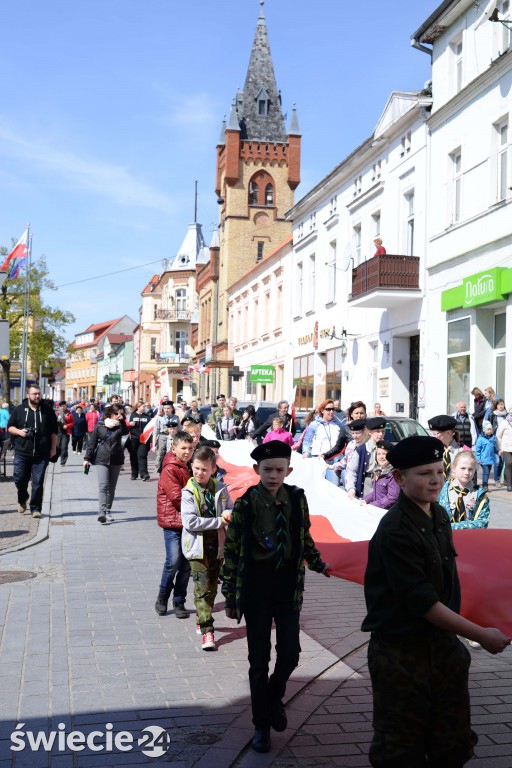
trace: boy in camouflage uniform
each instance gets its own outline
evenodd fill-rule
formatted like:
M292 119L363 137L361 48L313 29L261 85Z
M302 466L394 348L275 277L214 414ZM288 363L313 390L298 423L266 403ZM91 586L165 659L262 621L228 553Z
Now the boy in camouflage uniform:
M460 592L451 527L446 511L436 502L443 484L443 444L434 437L415 436L404 439L388 452L388 459L394 468L394 476L401 488L399 500L382 519L370 544L365 579L365 595L368 612L362 626L363 631L372 631L368 651L368 663L373 689L373 716L374 736L369 751L370 764L376 768L459 768L472 757L477 738L470 726L470 707L468 685L470 654L457 635L476 641L492 654L502 652L511 641L499 629L483 628L459 616Z
M236 501L225 543L222 592L226 599L226 615L239 621L245 616L247 634L252 712L255 732L251 745L256 752L268 752L270 748L270 727L283 732L288 725L282 700L289 676L298 664L300 651L299 636L299 620L303 597L306 560L310 569L328 575L328 565L323 562L309 531L310 525L308 507L303 489L283 483L290 472L291 447L280 441L270 441L254 449L250 455L256 463L253 468L260 478L259 484L251 487ZM276 661L273 674L269 677L272 619L276 628Z
M212 477L216 464L215 452L210 447L198 447L193 454L191 462L192 476L182 491L181 515L183 524L182 539L182 552L190 563L194 587L194 597L197 619L197 632L202 635L202 649L208 651L216 649L213 627L214 623L212 613L217 590L225 537L225 527L228 523L233 505L226 485Z

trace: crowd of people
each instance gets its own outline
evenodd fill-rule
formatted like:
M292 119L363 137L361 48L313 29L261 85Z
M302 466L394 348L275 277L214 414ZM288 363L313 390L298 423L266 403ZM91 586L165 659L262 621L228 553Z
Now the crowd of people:
M327 480L343 489L356 514L360 505L371 504L386 511L370 543L365 579L366 616L361 629L371 633L368 657L374 700L374 735L369 752L372 766L411 765L461 766L472 756L476 737L470 726L468 682L468 653L457 634L491 653L501 653L511 641L500 629L482 628L460 616L460 592L451 530L487 527L489 520L488 482L493 465L497 485L504 470L506 489L512 492L512 413L491 389L474 390L475 410L470 416L464 403L458 403L456 413L433 416L428 423L430 435L408 437L395 444L385 440L386 418L377 402L369 415L363 401L355 401L343 412L338 401L327 399L308 415L304 431L299 435L287 400L280 401L276 411L260 422L252 405L240 412L237 400L219 395L207 419L215 434L215 440L201 435L205 419L198 402L176 404L164 398L156 410L142 400L128 409L115 394L104 407L95 402L53 407L42 401L39 387L30 386L25 401L11 412L4 428L14 441L14 473L20 513L25 513L29 501L28 484L31 479L30 514L40 517L44 475L49 460L67 462L70 438L73 453L82 454L85 474L94 464L99 490L99 521L103 526L113 522L112 507L125 453L129 452L132 480L149 480L148 453L154 449L159 476L156 497L156 520L163 532L165 556L155 607L159 616L167 615L170 599L176 619L188 619L186 602L189 579L193 579L196 629L204 651L216 650L213 608L220 582L228 618L246 622L254 734L251 744L256 753L271 750L271 729L282 732L288 725L283 699L288 679L300 660L299 624L306 566L329 577L331 571L311 537L307 499L304 490L285 482L292 471L292 451L302 453L302 460L320 461ZM257 480L233 503L218 459L223 440L249 440ZM276 623L276 665L269 676L271 623ZM480 483L476 469L479 462L483 471Z

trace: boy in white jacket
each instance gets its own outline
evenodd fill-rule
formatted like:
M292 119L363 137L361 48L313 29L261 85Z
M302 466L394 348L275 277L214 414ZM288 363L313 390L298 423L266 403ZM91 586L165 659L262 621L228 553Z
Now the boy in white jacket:
M212 612L217 591L219 574L222 561L226 527L229 521L233 504L226 485L212 477L216 467L216 455L210 447L198 447L191 460L192 476L182 491L181 515L183 524L182 541L183 554L190 562L194 588L194 596L197 618L197 632L202 635L202 649L207 651L216 649L213 627L214 623Z

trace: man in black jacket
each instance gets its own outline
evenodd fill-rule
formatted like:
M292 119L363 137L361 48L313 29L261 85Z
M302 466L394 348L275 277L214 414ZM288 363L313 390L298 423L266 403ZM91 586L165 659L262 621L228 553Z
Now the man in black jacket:
M27 398L12 412L7 427L9 433L13 436L15 453L14 460L14 480L18 494L18 512L25 514L29 497L28 484L31 479L30 512L34 518L40 518L42 506L45 473L50 459L56 455L57 435L57 419L54 410L45 404L41 404L41 393L38 385L29 385L27 392Z
M273 418L281 417L284 421L284 427L293 436L295 432L295 422L289 412L288 414L289 402L286 400L281 400L278 404L278 410L270 415L265 422L254 432L252 436L257 442L261 442L261 440L272 427Z

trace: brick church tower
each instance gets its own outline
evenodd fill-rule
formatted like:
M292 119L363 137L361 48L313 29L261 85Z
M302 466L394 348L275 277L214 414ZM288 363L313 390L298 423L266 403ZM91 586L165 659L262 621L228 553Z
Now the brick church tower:
M230 390L226 368L232 367L228 345L228 317L227 290L269 252L292 234L292 224L284 219L285 213L294 205L294 191L300 182L300 158L301 136L294 106L288 131L285 126L280 93L277 88L264 13L264 0L260 0L260 9L244 89L237 93L232 104L228 122L224 121L217 146L216 191L220 205L217 296L218 300L216 332L213 341L213 359L221 363L215 385Z

